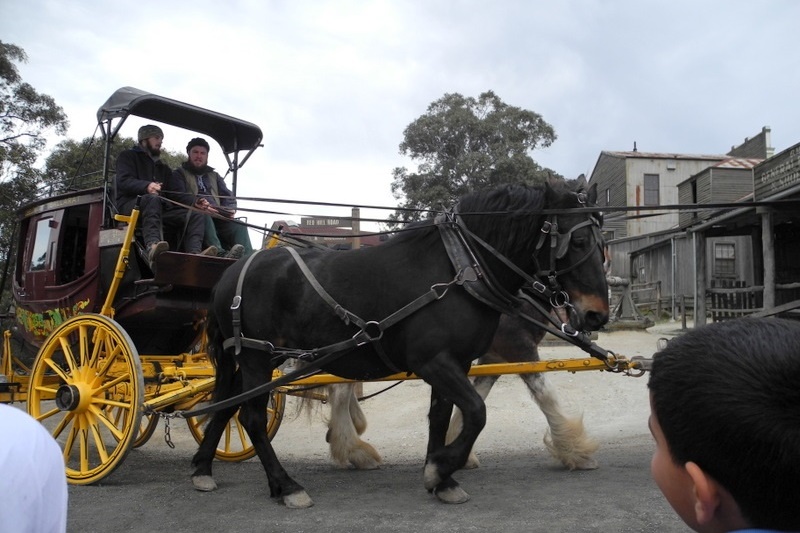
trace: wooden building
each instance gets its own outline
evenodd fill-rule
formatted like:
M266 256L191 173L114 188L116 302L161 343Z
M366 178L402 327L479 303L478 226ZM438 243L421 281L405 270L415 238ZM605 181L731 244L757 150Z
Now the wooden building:
M774 150L770 146L770 129L766 126L754 137L748 139L725 155L703 155L638 152L602 152L589 182L597 183L600 205L629 207L696 204L698 209L673 210L653 217L649 210L606 213L604 228L612 256L614 276L629 278L636 285L658 284L662 297L674 316L682 297L697 298L699 306L704 304L706 291L711 285L732 282L747 286L756 286L762 273L761 262L753 258L761 252L760 244L752 238L757 228L719 231L712 219L731 212L714 208L713 204L741 202L752 203L758 188L774 190L774 185L761 185L761 181L792 181L791 177L776 178L776 170L791 167L787 162L767 163ZM694 228L714 228L706 231L700 245ZM698 288L699 269L703 269L702 289Z

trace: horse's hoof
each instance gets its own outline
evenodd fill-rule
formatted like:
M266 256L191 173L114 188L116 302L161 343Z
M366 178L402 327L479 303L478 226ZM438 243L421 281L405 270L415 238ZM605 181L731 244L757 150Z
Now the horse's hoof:
M374 470L379 468L381 462L381 458L377 451L372 446L367 443L362 441L360 447L355 449L350 453L349 460L350 464L355 468L359 470Z
M476 469L480 467L480 463L478 458L474 453L470 453L465 465L461 468L465 470Z
M379 469L380 465L380 461L376 461L373 457L369 456L362 456L350 459L350 462L353 467L358 470L372 470Z
M598 468L599 466L598 462L594 458L588 457L574 461L576 462L572 465L564 465L571 470L593 470Z
M457 484L456 486L434 491L435 496L444 503L453 504L459 504L467 502L470 498L470 495L459 486Z
M212 476L205 475L192 477L192 482L195 489L199 491L208 492L216 490L218 488Z
M313 501L304 490L284 496L283 500L284 505L288 508L295 509L308 508L314 505Z
M435 465L431 464L426 464L424 468L423 475L424 486L427 491L431 492L441 483L442 479L439 475L438 470Z

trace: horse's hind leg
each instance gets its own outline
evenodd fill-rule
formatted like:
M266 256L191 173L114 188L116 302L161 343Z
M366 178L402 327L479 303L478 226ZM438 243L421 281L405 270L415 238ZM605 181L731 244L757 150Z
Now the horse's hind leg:
M281 465L267 436L265 429L267 425L267 403L269 395L267 394L253 399L244 404L240 413L240 421L247 432L259 457L267 475L271 498L280 498L288 508L305 508L313 506L313 502L302 486L292 479Z
M483 400L485 401L494 384L497 380L498 376L479 376L472 380L473 386ZM454 408L447 434L446 442L449 444L460 434L463 426L463 416L459 408ZM480 464L479 460L474 450L472 448L463 469L472 469L479 468Z
M538 373L520 375L530 391L535 401L547 419L549 429L544 438L544 442L551 454L570 470L588 470L597 468L598 464L592 456L598 447L597 442L586 434L583 423L582 416L568 417L563 413L555 390L543 374Z
M341 384L327 386L328 400L331 411L326 439L329 443L332 458L340 465L352 464L356 469L369 470L378 468L381 461L380 455L371 445L358 437L366 428L366 419L356 397L357 384Z
M205 429L203 439L197 451L192 460L192 465L196 468L192 476L192 483L196 490L205 492L212 491L217 489L217 485L212 476L212 465L214 457L216 453L216 448L229 420L235 413L239 407L236 406L215 412Z

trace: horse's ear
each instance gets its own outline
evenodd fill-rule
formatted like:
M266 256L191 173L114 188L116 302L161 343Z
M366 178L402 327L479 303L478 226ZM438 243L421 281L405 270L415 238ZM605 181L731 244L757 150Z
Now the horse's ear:
M564 181L562 179L556 176L554 176L550 173L548 171L548 175L546 181L546 185L551 188L553 188L557 186L557 184L561 183Z
M595 181L588 189L587 194L587 198L590 204L596 204L597 200L598 193L597 192L597 184Z
M580 174L576 180L576 189L578 190L585 189L587 183L586 178L584 173Z

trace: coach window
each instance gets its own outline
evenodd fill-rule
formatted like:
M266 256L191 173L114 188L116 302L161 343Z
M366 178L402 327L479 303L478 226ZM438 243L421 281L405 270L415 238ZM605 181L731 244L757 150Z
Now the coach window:
M660 205L659 186L660 179L658 174L644 174L644 205L649 206L655 206Z
M48 250L50 246L51 224L54 222L52 218L45 218L37 221L36 228L30 262L30 271L36 271L47 269Z
M728 279L736 277L736 268L735 243L715 243L714 248L714 276L717 278L724 278Z

